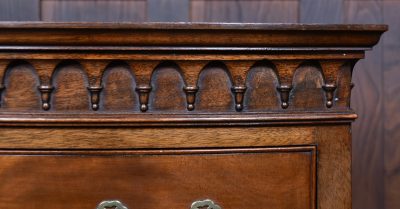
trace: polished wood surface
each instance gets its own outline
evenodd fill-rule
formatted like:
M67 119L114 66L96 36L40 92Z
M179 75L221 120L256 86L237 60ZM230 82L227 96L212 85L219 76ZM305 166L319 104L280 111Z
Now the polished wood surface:
M349 98L351 87L351 72L355 62L363 56L364 50L371 47L379 40L379 35L387 29L385 25L329 25L325 26L282 24L191 24L187 23L165 24L110 24L36 23L1 23L0 44L4 51L0 53L0 78L2 90L1 112L4 116L1 122L6 124L30 122L45 123L46 121L64 123L78 122L123 123L130 125L141 122L152 124L159 122L198 122L209 123L216 122L225 123L232 119L239 122L298 121L325 119L348 121L355 118L349 106ZM254 79L269 74L264 81L267 89L255 91L253 84L259 85ZM269 95L268 102L275 101L274 105L262 104L265 90ZM29 82L21 83L19 74L23 74ZM115 85L106 85L111 81ZM115 76L108 76L112 71ZM310 110L316 114L310 115Z
M315 147L292 147L279 149L274 148L260 149L201 150L151 151L103 151L81 152L67 151L54 153L43 151L32 153L28 151L18 152L2 152L0 159L2 171L0 177L3 181L0 191L1 194L9 194L0 196L0 206L14 209L23 208L36 209L45 206L51 208L93 208L104 199L117 198L129 208L161 208L166 206L174 208L188 208L194 200L212 199L223 208L232 208L236 207L254 209L258 208L262 205L274 209L292 209L315 208L315 181L316 169Z
M104 21L149 21L166 22L173 21L186 22L197 21L220 22L299 23L349 24L353 23L386 24L390 25L390 30L372 52L367 52L367 59L357 63L353 75L354 86L352 100L352 107L357 113L361 113L352 128L353 145L353 209L371 209L382 208L395 209L400 208L400 202L398 189L400 176L398 171L400 166L398 154L400 146L398 138L400 131L395 124L399 124L397 102L395 97L399 76L397 56L400 50L398 33L400 13L398 11L400 1L352 0L250 0L125 0L121 1L75 0L2 0L0 4L0 20L5 21Z
M364 52L378 42L381 34L387 30L386 25L203 24L178 23L174 24L151 23L147 24L31 23L0 23L0 82L1 89L0 126L0 156L2 175L9 179L5 190L0 192L4 197L5 207L18 208L38 208L44 197L49 198L48 207L93 207L105 200L119 200L130 206L152 209L166 205L176 208L188 207L192 202L209 198L224 208L290 208L351 209L351 137L350 124L357 116L350 107L351 76L355 63L364 56ZM116 189L104 190L98 187L104 183L108 189L115 183ZM26 187L14 187L19 181L28 182ZM84 183L74 180L78 176L84 176ZM71 199L71 205L61 205L66 199ZM194 185L201 193L196 193L189 185ZM211 180L214 189L205 186ZM104 164L108 167L106 171L100 169ZM110 166L115 166L118 172L112 171ZM45 178L32 182L40 176ZM8 188L14 188L8 195ZM130 183L139 187L129 187Z

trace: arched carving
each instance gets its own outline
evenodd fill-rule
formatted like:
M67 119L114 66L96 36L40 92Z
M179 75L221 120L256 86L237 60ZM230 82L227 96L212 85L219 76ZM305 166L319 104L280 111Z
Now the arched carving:
M231 76L226 66L223 62L215 61L205 66L200 73L198 82L199 90L198 96L196 99L196 105L198 110L223 111L229 111L233 110L234 106L234 99L231 91L232 85L232 81Z
M317 109L324 108L325 106L324 92L323 88L324 84L324 79L321 67L318 62L310 61L304 61L295 72L293 78L293 89L290 95L291 104L293 104L293 108L300 109Z
M54 93L54 98L52 101L55 110L72 111L89 111L89 97L87 89L88 85L88 77L83 67L79 62L72 60L66 60L59 63L56 67L52 75L52 83L55 88Z
M270 62L266 60L262 60L255 63L250 69L247 75L246 84L248 89L245 95L244 101L245 111L262 110L271 110L279 108L279 94L277 91L277 87L279 86L279 82L277 72L275 66Z
M247 60L227 60L223 61L189 60L168 61L144 60L125 61L119 60L110 61L106 60L66 60L62 61L54 59L45 60L37 59L24 61L16 60L11 62L7 60L0 60L0 99L4 98L5 86L5 78L7 67L23 62L30 63L34 72L39 78L39 84L35 87L40 93L42 110L49 110L52 103L52 95L55 91L54 80L60 68L68 66L75 66L75 72L82 75L83 81L79 84L73 85L70 81L65 82L74 89L87 88L85 96L82 92L80 98L74 97L62 102L71 105L88 97L92 111L99 109L105 110L126 111L139 109L144 112L148 109L148 104L150 99L153 110L183 110L183 106L191 112L198 104L201 110L231 111L233 107L238 111L267 110L274 110L276 101L275 97L277 92L282 108L286 108L291 104L295 105L300 104L298 108L302 109L307 104L312 106L316 104L309 101L312 97L303 97L304 95L319 94L319 90L314 88L301 90L298 88L309 87L313 81L301 84L300 80L311 79L305 75L314 75L314 83L321 78L322 83L319 89L323 90L324 95L323 99L326 107L336 106L345 108L349 107L349 101L341 101L349 97L351 85L349 80L353 61L337 60L304 61L298 60L261 60L257 61ZM104 81L109 75L118 80L104 93ZM316 69L318 73L306 73L293 81L303 67ZM159 68L171 68L171 73L178 76L162 74ZM172 79L164 79L163 84L157 85L159 75L171 77ZM169 101L157 95L163 91L165 95L173 88L172 92L168 97ZM123 74L111 73L111 68L119 68L118 72ZM112 99L101 99L107 95L113 95ZM204 83L204 77L210 77L209 82ZM173 97L178 97L176 101L171 103ZM102 104L104 101L108 104L110 108ZM170 87L164 85L170 81ZM234 106L230 107L230 102L234 102ZM68 92L71 97L75 92ZM84 110L83 105L77 109ZM274 85L277 90L271 90ZM184 99L185 105L181 106ZM297 90L292 89L296 85ZM118 103L124 105L118 107ZM210 72L208 68L213 68ZM0 101L0 105L5 102ZM137 94L132 91L136 90ZM197 98L201 95L201 99ZM289 101L293 99L297 101Z
M185 85L186 87L182 72L177 64L171 61L166 61L159 64L154 70L151 77L151 83L152 91L150 94L150 101L149 105L150 109L155 111L168 110L181 111L186 109L186 102L185 95L183 91Z
M134 111L138 110L138 98L135 92L136 82L134 74L131 68L127 62L117 60L109 63L104 70L102 74L101 85L103 89L101 93L101 100L100 109L105 111L109 110L116 111Z
M4 83L3 90L3 95L2 105L5 109L12 110L31 111L40 110L40 95L37 88L40 82L36 71L32 64L24 60L14 60L9 63L4 71L4 76L2 79L2 83Z

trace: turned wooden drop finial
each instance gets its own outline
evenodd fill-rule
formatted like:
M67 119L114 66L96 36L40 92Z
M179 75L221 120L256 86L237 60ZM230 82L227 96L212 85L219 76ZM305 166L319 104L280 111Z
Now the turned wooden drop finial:
M146 112L148 110L148 106L149 94L152 89L152 87L148 85L141 85L136 87L136 91L137 91L139 95L140 109L142 112Z
M329 109L330 108L333 106L333 102L334 92L336 89L336 85L334 84L326 84L321 87L324 89L326 96L326 105Z
M281 85L276 89L279 91L281 100L281 107L284 109L288 108L289 104L289 95L292 88L292 86L290 85Z
M100 93L102 89L102 87L100 86L91 86L87 88L89 91L91 95L91 102L92 106L91 104L93 110L96 111L98 110L99 106L100 97Z
M42 85L38 87L38 89L41 93L42 107L42 109L46 111L50 109L50 102L51 94L54 89L54 87L47 85Z
M235 107L236 111L242 111L243 107L243 104L244 94L247 88L246 86L233 86L231 89L234 94L235 98Z
M185 90L187 103L187 108L189 111L193 111L195 107L194 105L197 91L198 91L198 87L196 86L188 86L183 88L184 92Z

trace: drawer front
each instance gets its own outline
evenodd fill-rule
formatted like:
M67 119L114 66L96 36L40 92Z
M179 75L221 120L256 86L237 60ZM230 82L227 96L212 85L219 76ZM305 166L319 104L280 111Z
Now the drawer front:
M210 199L217 205L208 208L237 209L315 209L316 154L314 145L294 147L237 149L178 150L84 151L0 151L0 206L9 209L39 209L46 208L69 209L73 208L86 209L94 209L103 201L119 200L127 209L152 209L167 208L186 209L190 208L193 202ZM209 206L211 202L198 202L193 207L200 207L202 203ZM98 208L106 208L106 201ZM117 206L115 201L107 203Z

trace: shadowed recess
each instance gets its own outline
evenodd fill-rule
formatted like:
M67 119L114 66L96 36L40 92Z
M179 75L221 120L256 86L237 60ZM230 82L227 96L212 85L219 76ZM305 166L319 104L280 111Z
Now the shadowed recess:
M3 96L0 110L5 110L10 111L14 110L23 111L41 111L41 106L40 93L38 89L39 84L40 84L38 76L34 68L29 62L23 61L18 60L13 62L8 66L4 80L5 88L2 95Z
M335 106L339 108L348 108L350 104L351 85L351 79L352 69L354 64L350 63L344 64L346 65L341 66L339 73L338 71L337 91L336 89L335 100Z
M324 83L324 79L321 72L321 68L319 64L314 62L305 62L298 68L294 74L293 83L293 89L290 94L289 104L289 108L294 109L325 109L325 94L322 86Z
M185 84L179 67L176 63L168 61L169 62L164 62L157 66L153 72L151 79L152 90L150 94L149 103L149 110L158 111L167 110L186 111L186 96L183 90Z
M104 71L102 79L102 83L103 89L100 96L100 110L123 111L138 111L138 97L135 91L136 84L133 73L129 66L125 62L119 61L114 61L109 64Z
M221 62L211 62L202 70L199 76L198 84L199 88L198 96L196 98L196 105L195 103L196 110L225 111L235 111L234 106L234 102L233 95L231 91L232 84L229 73L226 66Z
M276 88L279 84L277 74L275 68L271 62L265 61L261 61L254 64L248 74L246 82L247 89L245 94L244 101L244 111L251 111L258 110L256 111L265 110L272 110L281 109L280 106L279 95Z
M89 93L87 89L88 84L87 76L82 67L78 62L72 61L65 61L56 66L52 77L53 81L53 86L55 87L52 102L52 110L75 111L90 111L89 100Z

